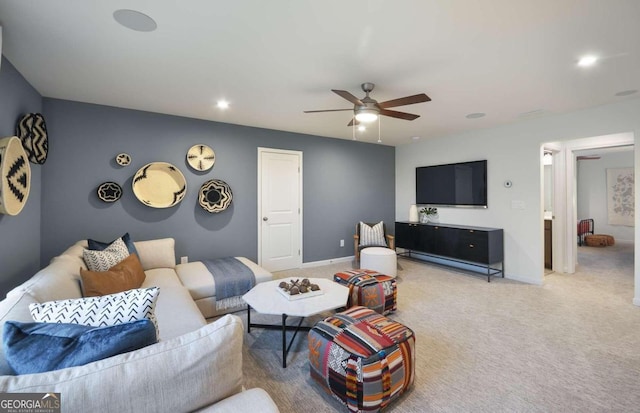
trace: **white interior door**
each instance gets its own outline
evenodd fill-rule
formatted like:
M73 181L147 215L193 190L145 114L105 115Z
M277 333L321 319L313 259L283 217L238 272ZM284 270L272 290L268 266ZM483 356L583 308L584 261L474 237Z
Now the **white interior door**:
M258 260L260 265L269 271L278 271L301 267L302 261L302 152L263 148L258 148L258 232L259 236L258 247Z

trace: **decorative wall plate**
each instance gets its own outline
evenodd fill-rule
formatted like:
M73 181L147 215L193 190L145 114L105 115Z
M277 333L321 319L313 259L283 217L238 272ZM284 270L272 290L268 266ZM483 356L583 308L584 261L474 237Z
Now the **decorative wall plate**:
M0 139L0 213L11 215L16 215L20 213L27 201L30 190L30 180L31 174L30 167L27 155L19 138L14 136Z
M114 202L120 199L122 195L123 191L120 185L114 182L105 182L98 186L97 191L98 197L103 201L109 203Z
M204 183L200 188L198 201L202 208L211 213L217 213L225 210L231 204L233 195L231 189L227 183L218 179L213 179Z
M132 186L133 191L138 200L149 207L158 208L167 208L177 205L185 196L187 187L185 178L181 171L173 165L165 162L152 162L139 169L134 176Z
M121 153L116 156L116 163L121 166L127 166L131 163L131 159L132 160L130 155L126 153Z
M39 113L28 113L20 118L16 126L16 134L20 139L25 150L28 156L29 161L36 164L44 164L47 158L48 150L48 137L44 117Z
M212 148L206 145L202 144L192 146L187 153L187 161L190 166L194 169L198 171L204 171L208 170L212 168L215 162L215 154Z

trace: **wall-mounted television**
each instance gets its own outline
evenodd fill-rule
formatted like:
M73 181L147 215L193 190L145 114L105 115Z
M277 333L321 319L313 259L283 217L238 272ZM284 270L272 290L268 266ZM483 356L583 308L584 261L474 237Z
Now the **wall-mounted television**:
M419 167L416 168L416 204L425 204L437 206L470 207L487 208L487 160Z

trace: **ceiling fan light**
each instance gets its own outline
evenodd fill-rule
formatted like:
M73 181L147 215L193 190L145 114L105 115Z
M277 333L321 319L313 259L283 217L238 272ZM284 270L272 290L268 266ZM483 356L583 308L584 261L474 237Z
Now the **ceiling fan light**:
M378 112L372 109L362 109L357 112L355 116L356 120L360 122L367 123L377 120L378 116Z

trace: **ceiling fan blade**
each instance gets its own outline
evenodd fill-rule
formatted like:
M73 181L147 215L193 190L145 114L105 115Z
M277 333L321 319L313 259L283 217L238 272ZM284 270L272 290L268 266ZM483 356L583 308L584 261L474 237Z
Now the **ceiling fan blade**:
M419 94L391 100L380 103L377 105L381 108L385 108L401 106L431 101L431 100L426 94L422 93L423 94Z
M355 117L348 123L347 127L348 126L350 127L354 125L354 122L357 127L360 123L359 121L355 119Z
M407 120L412 120L416 119L421 116L419 115L411 114L409 113L390 110L385 109L381 109L380 111L380 115L383 115L396 118Z
M346 111L353 111L353 109L334 109L332 110L316 110L304 111L304 113L310 113L327 112Z
M352 94L350 92L342 90L338 90L332 89L332 91L355 105L360 106L364 106L363 102Z

